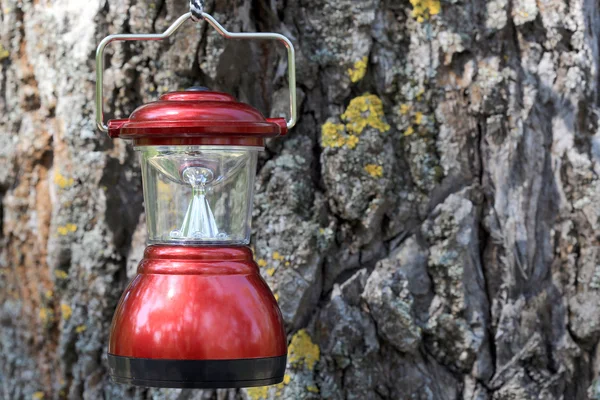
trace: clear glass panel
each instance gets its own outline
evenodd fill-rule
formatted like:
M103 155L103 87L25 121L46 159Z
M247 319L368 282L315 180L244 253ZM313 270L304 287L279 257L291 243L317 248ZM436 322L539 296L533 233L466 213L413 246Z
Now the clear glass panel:
M248 244L250 239L251 210L257 153L262 148L250 147L212 146L140 146L136 148L141 154L145 203L149 243L180 244Z

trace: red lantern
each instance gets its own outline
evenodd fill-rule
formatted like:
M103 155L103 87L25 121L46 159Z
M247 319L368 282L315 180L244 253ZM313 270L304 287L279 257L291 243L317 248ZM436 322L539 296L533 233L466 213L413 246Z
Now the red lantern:
M116 382L145 386L188 388L225 388L269 385L282 381L286 365L287 343L281 314L274 296L261 276L249 248L251 211L257 155L263 148L265 138L285 135L296 119L294 54L292 43L282 35L269 33L229 33L208 14L202 14L203 18L225 37L243 39L277 39L287 46L290 89L290 120L265 118L253 107L237 101L230 95L199 88L165 94L158 101L140 106L126 119L103 122L102 101L103 52L107 44L116 40L156 40L168 37L192 15L188 13L179 18L165 33L156 35L112 35L102 40L97 53L97 126L114 138L130 139L141 156L143 182L149 241L136 275L122 296L112 321L108 355L110 374Z

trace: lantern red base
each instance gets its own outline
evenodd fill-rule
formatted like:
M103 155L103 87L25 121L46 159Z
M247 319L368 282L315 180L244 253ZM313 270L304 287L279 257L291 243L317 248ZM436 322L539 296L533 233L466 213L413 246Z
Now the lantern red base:
M282 382L285 370L287 343L281 314L274 296L260 274L249 247L237 247L169 246L155 245L147 248L138 269L138 273L126 289L119 303L112 322L108 352L110 374L115 382L155 387L202 388L219 388L261 386Z

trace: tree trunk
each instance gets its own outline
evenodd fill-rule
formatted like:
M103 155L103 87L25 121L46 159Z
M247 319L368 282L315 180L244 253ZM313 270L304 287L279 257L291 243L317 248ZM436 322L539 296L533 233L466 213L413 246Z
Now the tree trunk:
M287 375L282 385L246 390L189 391L136 388L113 384L107 376L106 355L109 325L116 303L139 261L146 241L139 165L132 145L100 134L94 123L94 51L101 39L111 33L161 32L188 9L186 0L21 1L0 0L0 191L2 219L0 265L0 399L478 399L600 399L598 343L600 336L600 106L600 5L594 0L477 0L470 2L450 0L335 0L209 1L206 9L230 31L276 31L291 37L297 49L300 120L288 136L271 140L260 159L253 216L253 245L263 276L276 294L285 319L290 347ZM107 117L122 117L165 92L198 84L227 92L273 116L284 114L287 106L286 56L277 43L225 41L205 23L189 23L165 42L111 44L106 62Z

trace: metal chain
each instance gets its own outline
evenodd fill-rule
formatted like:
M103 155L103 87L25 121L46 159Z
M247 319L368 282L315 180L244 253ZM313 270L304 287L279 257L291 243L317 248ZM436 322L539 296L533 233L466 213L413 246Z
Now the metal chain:
M203 16L202 16L204 9L205 0L190 0L190 11L192 15L192 19L196 22L203 19Z

